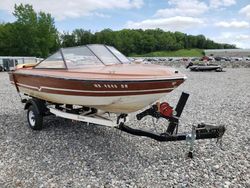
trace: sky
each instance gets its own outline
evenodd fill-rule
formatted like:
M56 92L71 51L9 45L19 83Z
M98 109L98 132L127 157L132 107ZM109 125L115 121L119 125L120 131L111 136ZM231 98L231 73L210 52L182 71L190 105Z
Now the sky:
M12 14L14 8L14 4L31 4L36 11L43 11L51 14L55 19L55 25L60 32L66 31L70 32L77 28L81 28L95 32L107 28L114 30L118 30L126 28L131 29L150 29L159 28L165 31L180 31L189 34L195 35L202 34L216 42L234 44L240 48L250 49L250 0L163 0L0 0L0 22L12 22L16 20Z

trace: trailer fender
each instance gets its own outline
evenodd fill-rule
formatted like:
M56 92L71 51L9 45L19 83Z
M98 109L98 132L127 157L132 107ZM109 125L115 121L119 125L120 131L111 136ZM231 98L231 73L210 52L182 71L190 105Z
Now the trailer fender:
M34 106L39 113L39 114L44 115L47 110L46 105L45 107L45 102L41 100L37 99L36 99L32 98L34 99L29 99L26 103L24 107L25 111L26 110L32 105Z

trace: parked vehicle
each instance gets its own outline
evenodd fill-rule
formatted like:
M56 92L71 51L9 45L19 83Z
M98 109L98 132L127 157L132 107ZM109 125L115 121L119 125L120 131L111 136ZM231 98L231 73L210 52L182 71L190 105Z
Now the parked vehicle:
M213 57L203 56L204 57L200 58L200 61L214 61L214 58Z
M243 58L241 57L232 57L231 59L234 61L243 61Z
M221 57L215 57L215 59L214 57L215 61L222 61L224 59Z
M246 61L250 61L250 57L245 57L244 60Z

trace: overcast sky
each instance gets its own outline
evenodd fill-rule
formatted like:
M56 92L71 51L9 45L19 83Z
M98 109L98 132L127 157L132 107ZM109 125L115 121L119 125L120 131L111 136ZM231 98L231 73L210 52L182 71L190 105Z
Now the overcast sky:
M55 19L56 25L59 31L71 31L77 28L81 28L95 32L106 28L110 28L114 30L119 30L125 28L138 28L147 29L160 28L166 31L181 31L192 35L202 34L209 38L218 42L222 42L234 44L241 48L250 48L250 0L207 0L203 1L199 0L0 0L0 22L11 22L15 20L12 15L14 4L27 3L32 5L36 11L41 10L52 14Z

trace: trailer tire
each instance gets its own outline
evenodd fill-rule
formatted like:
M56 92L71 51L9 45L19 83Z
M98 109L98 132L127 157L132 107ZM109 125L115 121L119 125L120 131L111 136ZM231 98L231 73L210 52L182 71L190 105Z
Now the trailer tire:
M37 109L34 105L30 105L28 108L27 113L27 117L28 123L30 128L34 130L41 130L43 126L43 116L39 113Z

